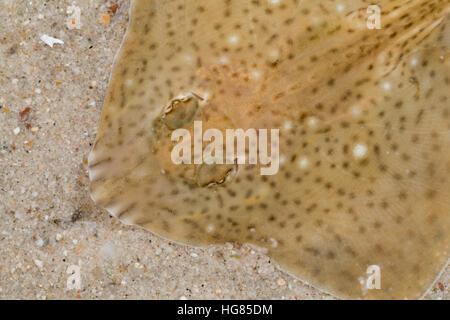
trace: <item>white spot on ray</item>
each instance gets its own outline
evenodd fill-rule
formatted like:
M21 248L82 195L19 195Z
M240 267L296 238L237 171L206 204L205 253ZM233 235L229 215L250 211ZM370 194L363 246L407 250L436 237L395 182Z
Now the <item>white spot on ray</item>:
M228 40L230 44L237 44L239 40L239 37L237 35L234 35L230 36Z
M351 106L350 112L352 116L357 117L361 115L362 113L362 111L360 107L361 106L355 105L352 108Z
M308 125L310 128L314 128L316 127L318 122L317 118L313 117L310 117L308 121Z
M268 55L270 56L268 57L274 60L277 60L279 57L279 51L275 49L274 49L270 51L269 51Z
M313 16L312 19L313 23L317 25L318 24L321 22L321 19L315 16Z
M279 159L279 163L282 164L284 164L286 161L286 156L285 155L281 155Z
M385 82L384 84L383 82L383 89L387 91L391 89L391 84L389 82Z
M126 80L125 83L126 86L129 87L133 85L133 79L130 78Z
M338 3L337 10L339 12L343 12L345 7L343 6L345 5L339 4Z
M416 58L412 58L410 61L411 66L417 66L418 62L418 59Z
M364 158L366 156L367 152L368 149L366 145L362 143L357 143L359 144L356 144L353 150L353 154L355 158L360 159Z
M309 163L309 161L307 157L302 157L299 161L298 163L301 169L306 169L308 167Z
M286 122L285 122L283 126L284 130L288 131L289 130L292 128L292 123L288 121Z
M206 231L206 232L210 233L214 232L215 228L213 224L209 224L208 226L207 224Z
M261 76L261 72L257 70L253 70L255 71L252 71L251 76L256 79L259 79Z
M229 62L229 61L228 57L224 56L223 56L219 59L220 63L224 64L228 64Z
M269 0L267 1L271 4L279 4L280 2L280 0Z

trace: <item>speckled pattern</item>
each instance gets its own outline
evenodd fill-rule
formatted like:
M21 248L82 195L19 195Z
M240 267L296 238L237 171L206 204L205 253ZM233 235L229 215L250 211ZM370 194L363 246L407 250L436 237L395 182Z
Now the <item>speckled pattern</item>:
M260 250L248 246L238 247L231 245L203 248L191 248L169 242L139 228L126 226L94 206L89 196L86 157L94 141L113 60L122 40L128 20L129 1L80 0L76 1L16 0L0 0L0 272L0 299L124 299L222 299L330 299L334 298L305 284L280 270ZM429 299L449 299L450 267L447 268L424 298ZM81 290L67 289L68 269L73 264L81 267ZM73 4L81 9L81 29L69 29L66 24L69 15L66 10ZM45 34L65 41L52 48L39 39ZM116 11L110 7L116 4L120 5Z

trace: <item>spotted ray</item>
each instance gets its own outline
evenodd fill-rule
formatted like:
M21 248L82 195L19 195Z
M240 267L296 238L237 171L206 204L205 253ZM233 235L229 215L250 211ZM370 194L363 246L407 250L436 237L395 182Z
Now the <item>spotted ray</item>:
M282 268L312 285L343 298L418 298L426 291L447 261L450 236L449 198L450 194L450 89L450 0L381 0L377 1L259 0L186 0L158 1L138 0L133 3L130 26L114 68L95 145L89 157L91 195L95 202L126 223L140 225L166 238L192 245L221 244L227 242L249 243L265 248ZM171 160L171 135L176 128L184 128L192 133L195 120L202 120L204 129L253 128L280 128L280 170L276 175L261 176L259 165L175 165ZM364 286L367 268L372 265L381 267L381 290L368 290ZM381 29L369 29L367 7L374 4L381 8Z

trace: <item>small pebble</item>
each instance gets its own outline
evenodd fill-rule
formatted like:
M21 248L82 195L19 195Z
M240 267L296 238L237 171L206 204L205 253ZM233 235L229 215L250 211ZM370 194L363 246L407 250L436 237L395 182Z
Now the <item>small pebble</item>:
M100 23L104 25L110 23L110 15L106 12L105 12L101 15L100 19Z
M36 245L39 247L42 247L44 244L44 240L42 238L38 238L36 241Z
M40 269L42 269L43 265L43 262L40 260L35 259L34 262L36 266Z
M13 131L14 134L17 135L20 133L20 128L18 127L16 127Z
M277 283L279 286L284 286L286 283L286 281L282 278L278 278Z

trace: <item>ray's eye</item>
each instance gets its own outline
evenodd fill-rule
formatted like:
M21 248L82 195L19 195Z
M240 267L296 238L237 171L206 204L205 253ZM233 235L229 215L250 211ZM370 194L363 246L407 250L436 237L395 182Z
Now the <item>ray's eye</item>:
M180 128L192 122L195 116L198 109L198 100L194 97L190 97L186 98L173 100L169 106L165 109L161 118L168 128L172 130Z
M223 184L224 183L231 178L236 175L238 168L237 163L236 165L218 164L202 164L197 168L196 173L196 177L195 175L197 185L201 187L211 187Z

